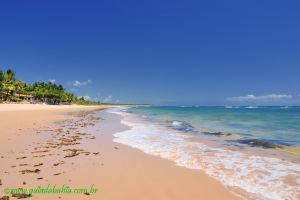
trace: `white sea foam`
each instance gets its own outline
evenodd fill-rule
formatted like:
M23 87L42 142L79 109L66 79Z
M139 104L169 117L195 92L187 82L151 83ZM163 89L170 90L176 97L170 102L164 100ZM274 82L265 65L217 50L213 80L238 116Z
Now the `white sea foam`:
M279 107L282 109L289 109L289 106L282 106L284 107Z
M182 122L178 121L173 121L172 124L174 126L181 126L182 124Z
M244 108L253 109L258 108L260 107L254 106L248 106Z
M227 149L217 148L211 147L206 144L185 139L184 135L150 123L140 120L137 116L123 112L119 109L114 109L109 111L117 114L122 115L122 123L131 127L131 129L114 134L114 141L139 149L149 154L159 156L173 161L178 165L193 169L199 169L218 180L234 192L246 198L283 200L281 199L300 199L300 166L294 163L274 158L252 155Z
M237 106L225 106L225 108L230 109L237 109L241 107Z

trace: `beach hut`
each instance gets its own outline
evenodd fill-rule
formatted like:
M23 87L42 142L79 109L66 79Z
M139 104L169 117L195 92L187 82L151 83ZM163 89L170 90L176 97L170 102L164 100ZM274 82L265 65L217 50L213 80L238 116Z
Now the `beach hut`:
M14 95L16 96L16 97L23 101L25 101L32 102L33 100L33 96L31 95L18 93Z

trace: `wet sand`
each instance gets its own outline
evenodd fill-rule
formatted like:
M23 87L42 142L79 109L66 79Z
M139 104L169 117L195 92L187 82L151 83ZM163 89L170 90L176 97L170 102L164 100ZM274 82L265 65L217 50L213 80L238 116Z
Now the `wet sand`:
M218 182L198 170L192 170L181 167L175 166L173 162L145 154L140 151L112 141L114 133L129 128L120 124L120 117L110 113L95 111L104 107L78 106L55 106L33 105L0 105L0 181L0 199L4 194L4 188L34 188L38 186L46 187L56 185L60 187L64 184L72 188L89 188L93 185L99 190L94 194L35 194L27 199L104 199L109 200L124 199L133 200L154 199L158 200L163 199L190 199L240 199L231 193Z

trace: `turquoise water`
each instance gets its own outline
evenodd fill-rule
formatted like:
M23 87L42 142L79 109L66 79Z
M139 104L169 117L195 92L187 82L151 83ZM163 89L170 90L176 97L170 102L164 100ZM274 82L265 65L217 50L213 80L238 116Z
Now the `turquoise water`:
M186 128L188 133L189 129L191 132L200 134L208 130L211 132L220 132L236 134L245 139L261 139L272 143L290 146L300 146L300 107L285 107L279 106L257 107L203 107L163 106L151 106L147 107L134 107L129 110L132 112L138 114L153 120L166 121L173 121L183 122L182 124L186 126L181 129Z
M245 199L300 200L300 164L299 155L285 151L292 149L299 149L300 143L300 107L192 107L150 106L148 107L125 107L113 108L107 111L121 116L121 123L129 127L129 129L114 134L114 141L140 150L148 154L170 160L177 165L191 169L201 170L221 183L232 192Z

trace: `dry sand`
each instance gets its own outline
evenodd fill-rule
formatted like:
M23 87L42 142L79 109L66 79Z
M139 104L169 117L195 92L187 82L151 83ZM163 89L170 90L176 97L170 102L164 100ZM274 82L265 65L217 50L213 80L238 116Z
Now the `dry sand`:
M60 187L64 184L72 188L90 188L93 184L98 190L96 194L34 194L28 199L94 199L117 200L148 200L207 199L240 199L231 193L218 182L198 170L192 170L176 166L170 161L145 154L138 150L113 142L112 133L129 128L120 124L119 116L103 112L99 113L102 119L91 110L102 108L95 106L57 106L35 105L0 105L0 177L2 186L0 182L0 199L4 194L4 188L34 188L38 186L47 187L48 184ZM69 112L76 112L71 116Z

